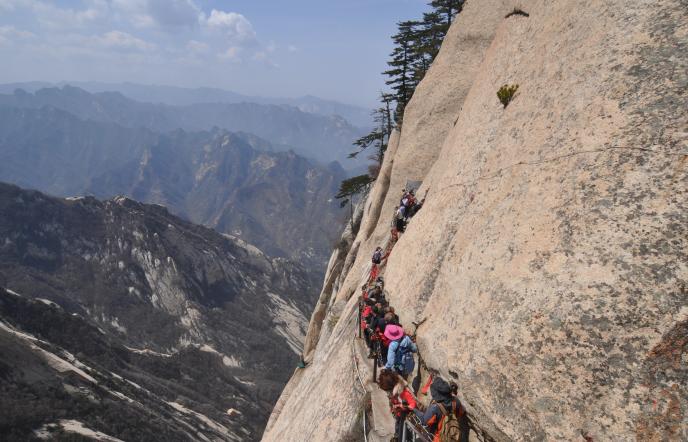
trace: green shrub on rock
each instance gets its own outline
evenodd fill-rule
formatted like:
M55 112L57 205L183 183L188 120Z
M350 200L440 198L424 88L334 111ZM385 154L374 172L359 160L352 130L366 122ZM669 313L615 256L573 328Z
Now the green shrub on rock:
M516 84L511 85L505 84L498 90L497 95L504 108L511 102L519 86Z

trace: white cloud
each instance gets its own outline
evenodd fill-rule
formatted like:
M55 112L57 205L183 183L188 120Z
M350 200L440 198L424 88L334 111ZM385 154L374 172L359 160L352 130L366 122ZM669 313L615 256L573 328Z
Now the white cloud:
M229 61L236 62L241 62L240 54L241 52L241 48L234 46L218 54L218 58Z
M204 54L209 52L209 45L203 42L195 40L189 40L185 46L187 50L188 50L195 53Z
M30 6L29 0L0 0L0 11L10 12L21 7Z
M31 32L23 30L18 29L13 26L0 26L0 36L10 39L16 39L25 40L35 38L35 34Z
M296 46L292 45L288 45L287 50L289 51L287 52L293 53L298 52L299 49Z
M68 29L79 28L90 25L99 20L107 18L108 12L108 6L106 0L90 0L88 6L84 9L79 10L67 8L61 8L51 3L40 1L31 2L31 6L36 18L41 24L50 28L61 29Z
M0 26L0 46L10 46L16 43L23 43L31 41L37 37L31 32L27 31L18 29L13 26Z
M256 34L251 23L242 15L234 12L226 12L213 9L206 22L209 28L220 31L231 40L236 41L250 41L256 39Z
M145 41L125 32L117 31L109 31L93 40L99 45L105 48L110 49L124 51L137 51L146 52L156 49L156 45Z
M149 28L156 27L166 31L173 32L182 29L190 29L197 28L199 24L203 20L205 16L197 5L191 0L111 0L112 7L115 13L121 20L126 21L139 28Z

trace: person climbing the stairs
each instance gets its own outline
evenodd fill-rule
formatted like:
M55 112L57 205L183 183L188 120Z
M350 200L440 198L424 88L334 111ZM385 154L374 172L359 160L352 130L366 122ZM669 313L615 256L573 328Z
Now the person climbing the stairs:
M403 199L402 197L402 204L404 207L405 222L409 219L415 211L415 207L416 203L415 193L412 188Z
M460 419L466 413L456 395L458 388L455 383L449 384L440 377L434 378L430 389L432 398L432 402L424 412L417 410L414 411L428 431L435 436L432 442L458 442L462 441Z
M382 261L383 255L383 250L382 248L378 246L375 250L372 256L372 263L375 265L380 265Z
M416 344L413 341L411 337L406 334L401 326L391 324L386 326L384 334L390 341L388 348L386 364L384 369L393 370L405 379L408 375L412 373L415 363L412 355L418 351Z
M370 299L374 299L376 303L377 302L380 301L381 303L384 297L383 290L383 283L380 281L376 281L375 286L367 290L367 298Z
M395 216L395 227L398 233L403 233L406 225L406 209L402 204L396 209Z
M415 410L418 405L405 380L395 372L390 370L382 370L379 376L378 381L380 388L387 392L389 396L391 411L395 418L395 436L392 440L397 442L401 442L404 423L407 415Z
M386 306L384 310L385 314L385 322L389 324L400 325L399 318L399 317L395 312L394 307L390 306Z

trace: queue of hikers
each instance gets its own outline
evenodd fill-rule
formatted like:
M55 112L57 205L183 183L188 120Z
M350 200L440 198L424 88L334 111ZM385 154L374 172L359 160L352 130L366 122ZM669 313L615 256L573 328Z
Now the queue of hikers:
M408 377L413 373L415 365L414 354L419 352L415 340L415 331L409 334L399 321L399 317L388 301L384 287L384 278L379 275L381 263L391 254L391 249L386 252L378 246L373 253L371 270L368 281L363 285L360 301L359 332L365 340L369 350L368 357L373 359L373 375L380 388L387 392L390 400L391 411L395 418L395 435L392 442L404 442L405 426L410 423L412 429L421 440L437 442L463 442L468 440L468 423L465 411L457 396L459 387L454 383L447 383L443 378L430 376L425 385L420 389L420 363L418 372L413 382L413 391L409 388ZM391 247L400 233L404 232L409 218L413 217L423 206L425 198L417 202L413 188L408 191L404 188L399 206L395 210ZM424 407L415 394L427 395L429 389L432 399L428 406ZM416 330L422 322L413 324ZM381 371L376 377L378 366Z

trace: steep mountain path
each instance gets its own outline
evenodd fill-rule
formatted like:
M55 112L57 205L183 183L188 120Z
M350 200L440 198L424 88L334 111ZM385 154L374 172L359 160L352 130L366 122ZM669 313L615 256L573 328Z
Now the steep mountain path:
M365 391L366 399L370 397L370 413L372 417L372 424L369 432L365 425L365 419L363 429L368 441L388 441L395 433L395 419L390 410L390 400L388 394L378 386L375 374L380 372L373 367L378 361L377 357L371 359L367 357L368 348L363 338L355 335L352 343L353 347L352 352L358 379ZM363 300L367 290L373 287L378 278L384 280L387 260L402 233L392 228L389 237L383 247L384 255L380 264L372 264L369 270L363 274L368 276L363 285L361 300ZM405 422L405 428L402 442L410 440L415 441L430 441L430 435L421 428L417 418L411 419L414 413L410 413ZM430 368L425 365L420 356L421 352L420 347L414 356L417 368L420 364L423 369L423 383L439 372ZM468 428L461 430L466 432L462 437L462 442L469 442L478 440L477 436L468 423ZM357 334L362 326L362 304L359 304L357 323ZM416 397L417 402L428 406L426 397ZM366 364L360 364L358 360L365 360ZM417 330L420 323L414 323ZM427 191L422 201L424 202L427 196ZM368 411L366 406L364 414ZM466 417L470 423L470 417ZM411 221L409 217L407 224Z
M365 391L366 397L370 397L370 408L372 424L369 431L365 425L363 430L369 442L388 441L395 434L395 420L389 410L389 399L386 393L378 387L374 375L376 371L374 365L378 360L367 358L368 349L363 339L355 334L352 343L352 352L359 382ZM364 273L364 280L361 285L367 289L373 284L378 276L383 276L385 266L381 265L372 265L369 272ZM385 247L385 258L390 254L395 242L390 240ZM360 329L360 308L357 319ZM363 414L368 413L365 408ZM363 365L358 361L364 361Z
M358 380L361 386L365 389L364 394L370 397L371 424L366 423L363 430L367 432L368 441L388 441L394 434L394 420L389 410L389 401L387 396L381 389L377 388L377 384L373 380L373 366L371 362L367 357L367 348L363 340L355 337L352 342L352 353L357 373Z
M372 424L370 430L366 435L368 442L387 441L395 435L395 420L390 410L389 397L377 384L374 373L378 372L373 365L377 363L377 358L371 359L367 357L368 349L363 338L354 336L353 343L353 354L355 366L357 370L363 366L361 372L357 373L359 380L363 377L365 384L366 396L370 396L370 410L372 418ZM370 272L365 274L368 278L363 284L364 292L373 285L378 277L384 277L386 260L389 256L398 238L398 232L393 229L389 238L383 248L384 252L383 263L376 265L371 265ZM360 328L360 320L361 311L359 308L357 321ZM358 360L363 360L366 364L359 364ZM368 431L364 426L363 432Z

